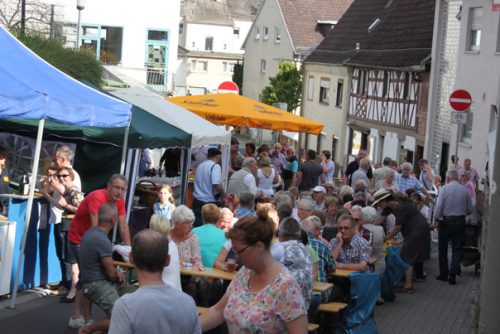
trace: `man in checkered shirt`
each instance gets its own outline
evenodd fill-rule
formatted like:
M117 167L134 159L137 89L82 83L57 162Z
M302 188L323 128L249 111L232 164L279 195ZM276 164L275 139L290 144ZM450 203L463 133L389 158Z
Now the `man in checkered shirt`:
M401 169L402 173L400 175L399 173L395 174L394 182L396 183L398 187L400 192L405 193L407 189L413 189L419 193L423 193L427 198L431 198L425 187L419 182L415 176L410 175L413 169L412 164L406 162L401 165Z
M355 233L355 220L349 215L344 215L338 218L337 226L339 231L336 237L331 240L332 252L337 268L364 272L367 267L368 261L370 257L370 247L368 241L359 235Z

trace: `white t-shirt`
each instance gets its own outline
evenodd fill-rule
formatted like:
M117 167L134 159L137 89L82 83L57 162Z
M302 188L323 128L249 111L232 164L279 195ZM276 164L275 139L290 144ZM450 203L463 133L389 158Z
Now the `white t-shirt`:
M169 241L169 250L168 254L170 255L170 262L168 266L164 268L162 274L162 278L165 284L169 285L178 290L182 291L181 283L180 278L180 265L179 254L177 246L173 241Z
M211 160L206 160L197 167L196 171L193 196L198 200L205 203L210 202L215 202L213 186L217 184L222 184L221 166L215 163Z
M272 186L276 173L275 169L273 167L270 174L267 178L264 174L261 169L258 169L258 174L257 174L259 181L258 189L262 191L264 196L273 196L274 194L274 190Z

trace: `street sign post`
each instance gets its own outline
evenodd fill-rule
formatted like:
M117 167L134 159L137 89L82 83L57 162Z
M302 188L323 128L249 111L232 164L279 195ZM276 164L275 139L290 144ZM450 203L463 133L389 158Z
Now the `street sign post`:
M455 90L450 96L449 101L450 105L455 111L459 112L463 112L469 109L471 105L472 101L472 100L471 96L469 92L465 90L459 89L460 90Z
M239 94L239 89L236 83L235 83L231 81L227 81L223 82L218 86L217 93L228 93Z
M456 112L452 112L451 123L453 124L457 124L456 142L455 149L455 168L457 167L458 161L458 146L460 135L462 131L463 127L467 122L467 112L470 107L472 102L472 98L469 92L463 89L459 89L454 91L450 96L449 101L451 107Z
M466 124L467 122L467 113L465 112L452 112L451 117L451 123L454 124Z

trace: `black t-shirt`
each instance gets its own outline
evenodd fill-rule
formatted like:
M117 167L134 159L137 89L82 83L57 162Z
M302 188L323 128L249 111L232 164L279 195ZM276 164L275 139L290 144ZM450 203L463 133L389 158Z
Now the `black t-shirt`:
M347 175L349 179L349 185L351 184L352 178L351 180L352 175L355 171L359 169L359 163L357 159L349 163L345 173L346 177ZM370 167L367 172L367 177L372 180L373 176L372 168Z
M323 173L322 166L318 163L310 161L307 161L301 165L300 170L302 173L302 179L298 189L301 191L309 191L313 188L318 185L320 175Z

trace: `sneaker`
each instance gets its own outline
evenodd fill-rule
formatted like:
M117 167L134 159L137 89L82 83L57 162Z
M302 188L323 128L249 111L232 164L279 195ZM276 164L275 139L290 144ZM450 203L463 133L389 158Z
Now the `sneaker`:
M74 329L78 329L84 326L85 326L85 321L83 317L84 316L78 315L74 316L71 316L70 321L69 319L68 327Z

